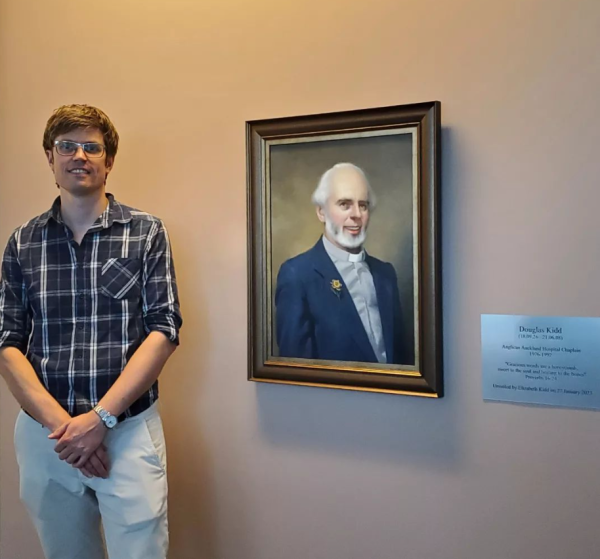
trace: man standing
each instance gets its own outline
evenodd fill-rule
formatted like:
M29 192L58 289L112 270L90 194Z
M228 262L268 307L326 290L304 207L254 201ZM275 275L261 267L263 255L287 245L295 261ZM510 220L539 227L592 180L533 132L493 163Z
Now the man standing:
M47 559L102 559L104 555L101 522L109 559L166 559L168 546L166 464L163 429L157 407L159 373L178 344L181 318L168 234L160 219L118 203L104 188L118 149L118 134L108 117L99 109L85 105L67 105L55 110L47 124L42 143L60 193L50 210L18 228L10 238L3 259L0 286L0 372L22 408L15 429L15 447L20 470L21 496L36 526Z
M363 171L352 163L339 163L324 173L312 197L318 218L325 226L324 235L311 250L285 261L279 271L275 298L276 310L277 342L280 356L312 359L403 364L413 364L414 358L406 346L402 330L400 301L395 270L392 265L368 255L363 249L370 217L375 205L374 193Z

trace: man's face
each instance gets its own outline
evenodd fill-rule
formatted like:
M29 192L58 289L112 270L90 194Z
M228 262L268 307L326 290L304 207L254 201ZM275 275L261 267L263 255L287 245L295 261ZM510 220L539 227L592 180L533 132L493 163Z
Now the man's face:
M350 252L358 252L365 241L369 218L368 188L364 178L358 171L349 168L338 171L333 177L327 202L324 208L317 207L317 215L320 221L325 223L325 236L336 246Z
M57 185L61 188L76 196L86 195L104 188L107 177L112 168L113 159L107 157L105 153L100 157L92 157L85 152L81 146L77 146L76 152L72 155L60 155L54 145L52 151L46 151L49 164L54 174ZM56 141L71 141L81 143L94 143L103 144L103 136L99 130L91 128L79 128L56 137Z

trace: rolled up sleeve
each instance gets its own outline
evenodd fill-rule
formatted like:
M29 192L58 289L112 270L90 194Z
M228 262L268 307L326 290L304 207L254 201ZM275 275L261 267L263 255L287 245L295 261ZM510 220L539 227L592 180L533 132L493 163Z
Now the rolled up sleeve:
M161 221L157 221L152 228L145 249L143 264L143 286L142 290L143 302L143 315L144 325L147 333L154 331L162 332L170 341L177 345L179 344L179 330L183 322L180 310L176 278L170 242L167 230Z
M17 238L17 232L11 236L5 250L2 261L0 281L0 348L7 347L15 347L25 354L27 349L31 327L31 319L28 311L29 305L27 295L27 291L18 257Z

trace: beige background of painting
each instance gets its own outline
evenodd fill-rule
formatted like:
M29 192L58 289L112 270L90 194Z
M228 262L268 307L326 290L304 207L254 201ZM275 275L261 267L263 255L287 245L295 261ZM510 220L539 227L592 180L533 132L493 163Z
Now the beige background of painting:
M369 254L384 261L392 263L397 273L407 347L414 347L413 226L413 134L402 134L302 143L272 145L270 149L271 235L272 259L272 291L273 333L275 333L276 308L274 302L278 271L284 261L310 249L323 233L323 225L318 219L310 198L322 174L336 163L349 161L364 170L377 198L377 207L371 214L365 248ZM276 341L274 336L274 354L276 355Z
M599 413L588 411L486 403L481 398L480 314L485 313L600 316L600 188L600 102L600 3L596 0L325 0L283 1L107 0L101 2L0 0L0 238L4 241L18 224L48 208L56 191L41 147L42 128L52 109L63 102L93 102L108 111L123 139L109 186L121 200L160 215L170 228L185 318L180 347L163 374L161 395L169 458L172 559L589 559L598 556L600 493ZM438 400L247 382L247 294L245 121L403 104L434 99L442 101L442 223L445 398ZM0 380L0 558L42 559L36 536L19 500L12 434L17 407Z

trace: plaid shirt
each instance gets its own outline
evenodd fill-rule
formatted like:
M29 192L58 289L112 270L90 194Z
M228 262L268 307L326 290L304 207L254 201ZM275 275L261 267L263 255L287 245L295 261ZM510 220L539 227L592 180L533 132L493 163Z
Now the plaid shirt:
M160 331L178 345L178 332L182 322L168 234L162 222L156 217L120 204L108 193L109 204L78 246L61 217L59 197L51 209L17 229L10 238L3 258L0 285L0 347L14 346L25 354L44 386L70 415L75 416L90 411L112 386L131 357L151 331ZM123 416L136 415L150 406L158 397L158 382L127 410Z

